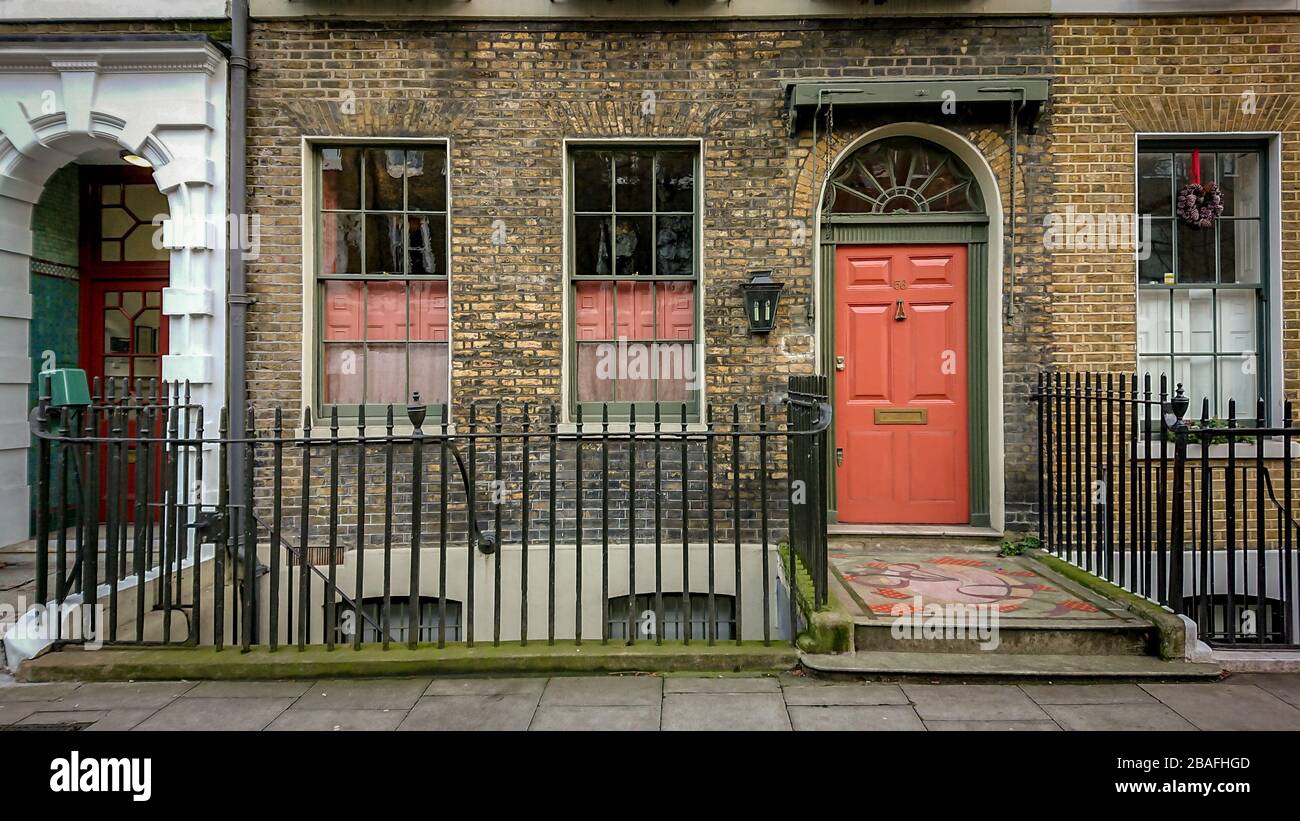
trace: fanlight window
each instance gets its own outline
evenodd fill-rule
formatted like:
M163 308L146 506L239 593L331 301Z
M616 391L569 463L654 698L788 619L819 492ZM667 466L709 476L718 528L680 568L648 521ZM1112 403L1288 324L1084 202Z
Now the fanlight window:
M828 214L983 213L983 204L972 175L963 162L940 146L912 137L894 137L873 142L855 151L836 168L827 191L825 209Z

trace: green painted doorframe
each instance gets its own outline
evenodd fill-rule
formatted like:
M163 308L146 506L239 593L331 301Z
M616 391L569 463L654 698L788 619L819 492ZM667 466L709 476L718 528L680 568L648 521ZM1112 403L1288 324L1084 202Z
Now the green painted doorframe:
M821 314L819 372L834 375L835 307L835 254L837 245L887 245L966 244L968 248L968 387L970 399L969 428L970 454L969 462L971 526L987 527L991 524L988 369L990 338L988 315L988 218L968 216L935 220L935 214L920 219L907 216L832 218L822 224L820 242L820 292L817 308ZM837 522L836 467L833 458L827 460L829 521ZM831 403L834 408L834 378L830 381Z

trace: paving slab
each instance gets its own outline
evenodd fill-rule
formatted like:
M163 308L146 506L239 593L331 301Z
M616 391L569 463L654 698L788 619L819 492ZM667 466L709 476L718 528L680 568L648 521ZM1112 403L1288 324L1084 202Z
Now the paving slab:
M545 706L561 705L580 706L650 706L659 704L663 690L662 678L647 676L611 677L558 677L549 680L541 699L541 704Z
M1020 685L1021 689L1036 703L1040 705L1137 704L1155 704L1156 699L1136 685L1129 684L1066 684Z
M950 720L930 721L923 722L927 730L932 731L1060 731L1060 727L1052 721L1018 720L997 720L983 721L961 720Z
M448 678L446 679L434 679L425 691L424 696L453 695L526 695L540 697L547 684L546 678L468 678L464 679Z
M259 697L264 698L299 698L313 685L308 681L208 681L200 683L193 689L185 694L189 697L239 698Z
M791 725L784 701L779 694L670 694L663 697L662 730L733 730L744 731L767 730L791 730Z
M919 685L905 684L901 687L913 703L919 716L926 721L1039 721L1048 719L1048 715L1015 685Z
M768 677L749 677L726 676L713 678L695 677L666 678L663 685L665 693L779 693L782 689L777 679Z
M538 700L535 696L519 695L476 695L472 696L438 696L421 698L399 726L399 730L416 730L429 731L440 730L455 731L474 730L519 731L527 730L537 707Z
M792 706L787 708L794 729L800 731L921 731L926 728L911 707L894 705L854 706L839 705L827 706Z
M59 724L76 725L80 724L89 726L108 717L110 711L104 710L97 711L89 710L85 711L38 711L17 723L17 726L44 725L55 725Z
M407 710L327 710L290 708L279 715L265 729L273 731L391 731L396 729L407 716Z
M529 729L536 731L654 731L660 729L660 708L656 706L590 706L544 705L538 708Z
M156 710L166 706L196 686L194 682L163 681L159 682L116 682L83 684L70 694L58 701L62 709L115 709L120 708L139 709L152 708Z
M293 699L285 698L194 698L184 697L176 700L154 714L137 726L134 730L231 731L255 731L264 729L293 703Z
M323 680L313 683L294 705L298 708L309 709L411 709L431 684L430 678L394 678L390 679L347 679Z
M786 704L792 706L817 706L884 705L910 705L908 697L898 685L866 683L866 684L802 685L786 686L783 691Z
M29 716L42 710L58 709L53 702L28 701L5 704L0 702L0 727L18 724Z
M158 711L151 709L118 708L109 710L106 717L87 728L86 732L97 731L119 732L132 730Z
M1142 688L1199 728L1205 730L1300 730L1300 711L1277 697L1253 685L1197 684L1193 685L1147 684Z
M69 696L80 686L74 682L58 683L7 683L0 686L0 704L28 701L48 701Z
M1094 704L1048 705L1043 708L1063 729L1089 731L1193 731L1197 728L1164 704L1153 701L1148 704Z
M1256 686L1295 707L1300 708L1300 675L1290 674L1233 674L1221 683L1227 685L1247 684ZM0 700L4 699L0 690Z

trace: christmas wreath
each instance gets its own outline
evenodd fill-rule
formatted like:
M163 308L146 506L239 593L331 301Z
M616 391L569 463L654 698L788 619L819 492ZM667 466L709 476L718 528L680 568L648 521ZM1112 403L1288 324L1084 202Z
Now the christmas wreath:
M1218 185L1212 182L1202 185L1200 178L1200 159L1199 150L1193 150L1190 182L1178 192L1176 203L1178 217L1185 223L1194 227L1203 228L1211 227L1215 218L1219 216L1224 210L1222 193Z

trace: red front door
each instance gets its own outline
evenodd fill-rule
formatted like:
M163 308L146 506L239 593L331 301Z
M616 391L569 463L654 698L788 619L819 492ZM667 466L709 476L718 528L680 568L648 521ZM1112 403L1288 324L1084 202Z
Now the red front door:
M835 381L838 519L845 523L949 524L969 522L967 347L967 253L964 245L919 245L915 246L838 246L836 257Z

